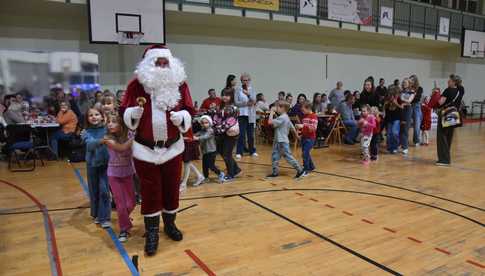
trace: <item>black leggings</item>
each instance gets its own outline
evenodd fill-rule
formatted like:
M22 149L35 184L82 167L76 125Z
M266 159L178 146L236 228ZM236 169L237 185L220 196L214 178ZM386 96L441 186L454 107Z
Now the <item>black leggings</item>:
M237 141L238 141L238 136L231 136L224 135L217 137L217 150L224 160L226 167L228 177L233 177L241 171L233 157L233 151Z
M215 152L210 152L212 153L207 153L203 154L202 160L203 174L205 178L208 178L209 174L209 170L211 170L218 175L220 175L221 171L219 170L215 164L215 161L217 153Z

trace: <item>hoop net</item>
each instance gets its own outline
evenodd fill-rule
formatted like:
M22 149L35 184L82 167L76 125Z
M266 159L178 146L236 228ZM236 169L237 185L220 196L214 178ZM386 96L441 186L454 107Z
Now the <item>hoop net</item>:
M143 32L119 31L121 32L116 33L118 34L118 42L119 44L132 45L136 45L140 44L141 39L143 38L144 34Z

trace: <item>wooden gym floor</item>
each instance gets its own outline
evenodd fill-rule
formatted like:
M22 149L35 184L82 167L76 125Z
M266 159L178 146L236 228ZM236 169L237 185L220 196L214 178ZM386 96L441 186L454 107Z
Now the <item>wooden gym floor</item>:
M453 149L453 167L447 168L434 166L436 151L434 141L430 147L411 148L409 157L382 154L378 162L364 168L358 161L359 151L358 146L333 146L328 149L317 149L313 151L318 171L299 181L293 180L294 171L287 168L282 170L282 176L273 180L265 180L264 176L270 171L270 145L258 145L258 158L244 157L240 164L244 174L231 184L209 184L190 189L182 195L181 211L177 221L184 234L183 242L173 242L161 235L159 253L154 257L148 258L143 255L143 223L138 206L133 216L135 226L130 240L121 246L112 240L118 231L115 211L113 213L114 233L104 230L93 224L89 216L88 201L81 182L85 177L84 164L69 164L65 162L52 162L29 173L10 173L3 162L0 169L0 275L100 275L125 275L136 274L130 259L137 254L140 273L145 275L387 275L485 275L485 129L478 124L471 124L457 131Z

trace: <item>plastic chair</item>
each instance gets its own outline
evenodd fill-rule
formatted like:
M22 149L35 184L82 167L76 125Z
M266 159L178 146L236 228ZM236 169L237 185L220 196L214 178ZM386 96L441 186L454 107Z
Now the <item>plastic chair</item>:
M7 131L7 143L8 165L8 169L12 172L27 172L35 170L36 166L36 161L40 160L43 166L45 164L40 158L38 153L34 145L32 134L33 131L30 125L24 124L17 125L8 125L6 129ZM14 168L14 164L16 164L18 168Z

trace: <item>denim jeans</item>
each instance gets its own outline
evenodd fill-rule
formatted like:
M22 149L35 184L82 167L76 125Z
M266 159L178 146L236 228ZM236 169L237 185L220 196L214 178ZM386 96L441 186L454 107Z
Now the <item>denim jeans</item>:
M416 103L412 105L412 110L413 130L413 143L418 145L421 141L420 140L420 134L421 128L420 130L422 119L421 103Z
M97 218L100 223L110 221L111 211L110 193L109 190L107 172L107 165L97 167L87 166L87 171L89 192L91 215L93 218Z
M355 143L355 139L357 138L359 131L358 127L357 126L357 122L354 120L344 120L343 122L345 126L347 129L346 136L345 134L344 141L347 143Z
M297 172L301 172L302 171L302 167L300 166L298 162L292 155L289 147L289 143L283 142L274 142L273 144L272 159L272 170L273 174L278 175L279 173L279 161L283 156L287 161Z
M400 126L400 122L399 120L395 120L387 123L387 150L390 152L397 150L399 145Z
M409 130L411 126L412 112L412 107L410 106L406 106L403 110L403 115L404 121L402 121L400 136L400 144L403 150L404 149L408 149L409 145Z
M62 129L58 129L50 138L50 145L53 152L56 156L59 156L58 146L58 142L62 140L63 141L67 141L71 139L72 139L73 135L72 133L67 134L62 131Z
M303 166L304 170L308 172L311 171L315 170L315 167L311 157L310 153L315 143L315 139L306 138L302 138L301 140L302 150Z
M255 124L253 123L249 123L249 117L247 116L239 116L238 119L239 126L240 132L239 138L237 144L237 148L236 153L242 155L243 155L244 150L246 143L246 138L247 138L249 154L252 154L256 152L254 145L254 132Z

